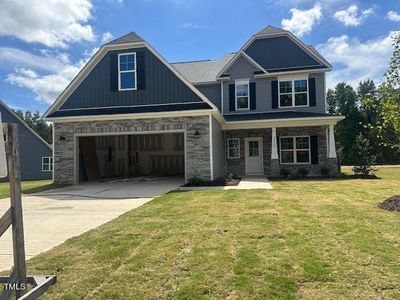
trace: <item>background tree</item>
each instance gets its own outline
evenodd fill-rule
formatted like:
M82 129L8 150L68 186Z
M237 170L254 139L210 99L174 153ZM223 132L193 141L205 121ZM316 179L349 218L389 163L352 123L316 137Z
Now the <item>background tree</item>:
M46 141L50 144L52 143L52 125L41 118L41 114L37 111L33 113L30 111L26 111L24 112L20 110L18 110L14 112L32 129L40 136Z

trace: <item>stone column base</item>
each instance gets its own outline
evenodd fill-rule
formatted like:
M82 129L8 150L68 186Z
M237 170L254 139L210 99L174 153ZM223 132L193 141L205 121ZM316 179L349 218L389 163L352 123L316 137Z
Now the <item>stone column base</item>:
M276 177L280 176L280 166L279 159L271 159L271 175L272 177Z
M338 162L338 158L329 158L328 159L327 158L328 164L331 169L331 173L332 175L336 175L340 172L339 169Z

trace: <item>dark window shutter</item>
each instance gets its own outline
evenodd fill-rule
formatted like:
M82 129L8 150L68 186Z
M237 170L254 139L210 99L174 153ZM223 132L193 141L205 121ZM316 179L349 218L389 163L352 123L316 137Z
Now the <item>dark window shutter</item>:
M229 84L229 110L231 111L235 111L235 84Z
M316 106L316 93L315 78L309 78L308 82L309 84L309 106Z
M277 109L278 107L278 81L274 80L275 81L271 81L271 91L272 105L272 109Z
M318 136L316 135L312 135L314 136L310 136L310 140L311 156L311 163L313 164L317 164L319 163L318 158Z
M118 57L117 53L113 52L109 54L110 70L110 90L116 92L114 91L118 91Z
M250 93L250 110L256 110L256 83L254 82L250 82L250 87L249 85Z
M277 143L278 157L280 161L280 137L278 136L276 136L277 140Z
M140 90L144 90L145 88L145 52L143 51L137 51L136 54L137 74L137 89Z

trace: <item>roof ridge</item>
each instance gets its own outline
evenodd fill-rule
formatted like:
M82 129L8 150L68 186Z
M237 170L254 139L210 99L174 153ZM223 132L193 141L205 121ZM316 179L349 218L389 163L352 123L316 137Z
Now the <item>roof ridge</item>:
M187 61L183 61L173 62L170 64L182 64L189 63L204 62L214 61L216 60L209 59L205 59L203 60L199 60Z

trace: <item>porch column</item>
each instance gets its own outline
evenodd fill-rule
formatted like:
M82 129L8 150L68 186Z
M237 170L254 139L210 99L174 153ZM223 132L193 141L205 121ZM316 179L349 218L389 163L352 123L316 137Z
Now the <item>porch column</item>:
M277 159L279 158L278 155L277 142L276 131L276 127L273 127L272 130L272 143L271 157L272 161L273 159Z
M334 125L329 125L329 147L328 158L337 158L336 150L335 145L334 129Z

